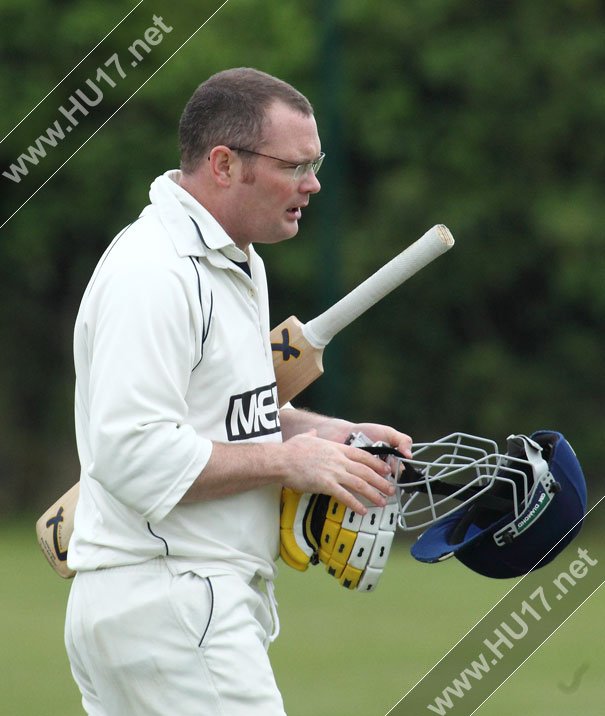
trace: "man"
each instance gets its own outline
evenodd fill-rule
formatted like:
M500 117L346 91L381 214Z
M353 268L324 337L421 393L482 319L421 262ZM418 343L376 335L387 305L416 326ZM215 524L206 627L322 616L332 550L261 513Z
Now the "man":
M379 458L343 443L353 429L410 453L410 437L390 427L373 424L358 425L277 404L269 332L267 288L263 264L252 245L277 243L296 235L301 214L320 186L316 176L323 156L311 105L294 87L264 73L244 68L221 72L200 85L185 108L180 125L181 171L171 171L152 182L149 207L115 238L100 261L85 292L75 326L76 434L82 469L81 488L68 564L77 571L70 596L66 624L66 650L88 714L96 716L178 715L183 716L283 716L283 706L266 653L278 624L272 587L279 548L279 503L281 488L332 495L359 513L366 512L359 495L380 506L393 489L385 478L386 466Z

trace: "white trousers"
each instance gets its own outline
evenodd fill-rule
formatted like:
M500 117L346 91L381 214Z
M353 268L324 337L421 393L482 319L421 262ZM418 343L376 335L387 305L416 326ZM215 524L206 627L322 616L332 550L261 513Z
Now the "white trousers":
M140 565L77 573L73 583L67 609L65 641L73 676L81 692L84 709L89 716L286 716L267 653L272 620L267 597L261 590L232 575L204 578L191 573L172 575L161 558Z

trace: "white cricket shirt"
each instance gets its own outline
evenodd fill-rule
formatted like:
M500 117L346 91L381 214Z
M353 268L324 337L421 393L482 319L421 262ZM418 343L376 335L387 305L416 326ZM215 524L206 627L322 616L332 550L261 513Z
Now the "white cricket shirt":
M165 555L176 571L196 571L208 575L236 572L248 580L256 574L272 580L279 547L279 485L272 485L220 499L184 505L177 504L209 460L212 442L281 441L277 396L271 352L267 286L263 262L251 246L249 260L251 278L235 262L248 259L207 211L177 184L179 172L173 170L152 182L150 202L138 219L117 236L99 261L82 300L74 332L76 437L81 466L81 489L68 556L69 567L80 571L140 562Z

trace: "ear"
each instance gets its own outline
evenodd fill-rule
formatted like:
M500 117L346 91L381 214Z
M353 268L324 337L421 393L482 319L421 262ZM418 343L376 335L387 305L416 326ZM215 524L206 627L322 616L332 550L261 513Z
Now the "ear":
M226 146L220 145L214 147L210 152L208 159L211 177L220 186L225 188L231 185L234 175L234 167L236 162L239 161L235 154Z

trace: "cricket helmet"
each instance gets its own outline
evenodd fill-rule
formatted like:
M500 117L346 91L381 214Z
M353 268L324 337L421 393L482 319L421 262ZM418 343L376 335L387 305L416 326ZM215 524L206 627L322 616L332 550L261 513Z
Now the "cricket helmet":
M463 433L454 433L431 443L415 443L412 459L401 459L397 482L397 491L400 508L398 525L405 531L428 527L412 546L411 553L418 561L434 563L454 556L469 568L485 576L497 578L517 577L548 563L572 541L579 531L586 511L587 496L584 475L573 449L560 432L541 430L529 435L512 435L507 438L507 452L501 454L495 441Z

